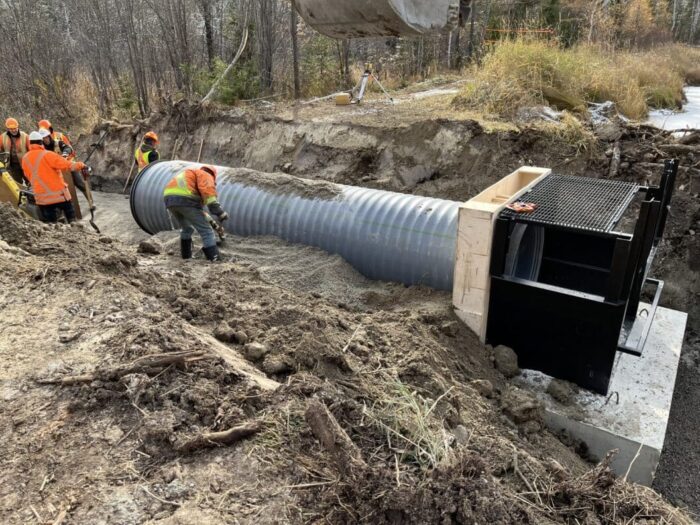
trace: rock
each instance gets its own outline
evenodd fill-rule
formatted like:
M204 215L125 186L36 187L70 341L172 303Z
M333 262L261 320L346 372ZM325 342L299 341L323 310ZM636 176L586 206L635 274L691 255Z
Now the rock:
M229 343L234 342L236 337L236 333L227 322L221 322L215 329L213 334L215 338L222 342Z
M453 435L455 439L455 442L459 445L466 445L469 443L470 435L468 431L464 425L457 425L453 431Z
M503 345L499 345L494 350L494 356L496 369L500 371L505 377L510 378L514 377L520 373L520 370L518 366L518 359L516 353L510 348Z
M82 332L67 332L59 335L59 341L64 344L69 343L79 338L82 334Z
M595 135L602 141L607 142L613 142L620 139L623 133L622 128L617 124L613 122L608 122L595 127L594 130Z
M247 343L244 348L244 355L248 360L253 362L257 362L261 360L269 353L269 349L266 345L259 343Z
M534 421L540 423L543 421L544 411L542 404L537 400L535 396L523 390L513 387L505 392L501 399L501 407L506 416L518 425L522 425L530 421Z
M113 239L109 237L105 236L102 236L98 239L100 243L107 244L111 244L113 243Z
M520 429L524 434L529 435L537 433L541 431L543 427L541 422L535 420L531 420L524 423L520 426Z
M293 368L289 362L285 358L278 356L272 356L268 355L262 365L262 369L266 374L271 375L275 375L287 373L293 371Z
M161 244L157 239L153 238L149 238L141 241L138 246L137 251L142 254L149 254L156 255L162 253L163 248Z
M567 405L571 403L576 394L576 388L569 382L557 379L553 379L550 383L547 389L547 393L558 402Z
M239 345L244 345L249 342L249 338L248 336L245 332L241 331L235 331L233 337L233 342Z
M457 335L459 328L459 324L455 321L450 321L441 325L440 329L442 333L449 337L454 337Z
M559 462L552 458L550 458L544 462L545 466L549 472L553 475L556 480L562 482L569 478L569 474L566 470Z
M492 398L494 395L494 388L492 383L488 380L474 380L469 384L482 396L488 398Z

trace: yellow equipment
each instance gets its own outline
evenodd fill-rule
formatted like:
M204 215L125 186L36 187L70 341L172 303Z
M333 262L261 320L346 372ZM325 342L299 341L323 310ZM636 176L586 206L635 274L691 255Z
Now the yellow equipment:
M10 202L16 207L18 207L20 202L20 188L5 167L10 154L2 154L0 157L0 202Z
M34 218L38 218L38 212L36 206L29 201L30 192L15 181L7 170L6 166L9 159L9 153L5 152L0 153L0 202L10 202L14 207L18 208Z
M350 105L352 102L352 95L349 93L340 93L335 95L335 99L336 105L342 106L343 105Z

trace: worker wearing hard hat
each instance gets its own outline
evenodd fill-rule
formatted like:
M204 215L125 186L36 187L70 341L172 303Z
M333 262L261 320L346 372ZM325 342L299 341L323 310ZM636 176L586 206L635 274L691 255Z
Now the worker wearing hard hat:
M53 151L71 160L74 160L75 154L70 139L63 133L55 131L50 121L45 119L39 121L38 126L40 131L43 129L49 132L48 136L44 138L44 144L47 150Z
M200 234L203 246L202 250L209 261L218 261L220 257L216 241L216 236L206 217L204 206L223 223L229 217L219 203L216 188L216 181L217 171L214 166L204 165L197 169L185 169L170 180L164 191L165 204L174 220L181 230L181 254L183 259L192 259L192 236L195 230Z
M22 159L29 149L29 138L27 134L19 129L19 124L17 120L13 118L8 118L5 123L6 131L2 135L0 143L0 151L9 153L9 157L6 166L7 170L18 185L24 183L24 178L22 168Z
M83 162L73 162L52 151L45 150L43 133L35 131L29 135L30 144L29 151L23 156L22 165L25 178L30 181L35 200L39 210L40 219L44 222L56 223L58 219L58 212L62 211L68 223L75 221L75 211L72 204L70 192L62 174L62 170L81 171L87 175L89 170Z
M39 127L39 131L42 135L44 145L46 150L54 152L69 160L74 161L76 156L70 140L66 134L54 130L50 121L44 119L38 122ZM73 181L75 185L83 194L87 196L85 184L81 171L72 171Z
M139 173L150 164L159 160L160 156L157 148L159 144L159 140L157 135L154 131L150 131L145 134L139 147L135 151L135 163L138 167L138 171Z

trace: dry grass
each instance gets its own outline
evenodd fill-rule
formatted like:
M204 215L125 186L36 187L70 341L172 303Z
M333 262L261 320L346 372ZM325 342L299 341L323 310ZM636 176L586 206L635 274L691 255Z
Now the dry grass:
M534 128L542 132L553 140L557 142L565 144L575 149L577 154L583 152L589 151L593 148L597 141L596 137L583 123L583 122L570 113L564 110L560 122L537 122L533 124Z
M445 429L444 422L435 412L438 405L450 392L449 390L436 400L427 399L397 379L386 383L383 397L372 406L364 408L364 415L386 435L389 448L401 464L411 463L427 469L435 469L453 456L452 444L454 438Z
M479 108L505 116L513 115L520 107L547 104L546 91L554 90L579 103L613 100L622 113L631 118L638 119L645 117L650 107L678 107L682 101L684 80L692 81L699 74L700 51L677 45L669 45L643 52L626 52L608 53L597 47L583 45L565 50L555 44L542 41L513 40L500 42L486 58L482 66L472 70L474 80L455 101L458 106Z

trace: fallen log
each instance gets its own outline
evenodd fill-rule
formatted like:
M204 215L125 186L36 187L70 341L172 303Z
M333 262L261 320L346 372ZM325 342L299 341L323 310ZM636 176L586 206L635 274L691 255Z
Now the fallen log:
M638 162L633 164L633 167L636 167L652 171L656 171L660 172L664 169L665 165L662 163ZM688 174L693 176L700 175L700 169L684 166L678 166L678 172L682 174Z
M671 144L662 144L657 147L663 151L676 154L687 154L689 153L700 154L700 145Z
M618 139L614 144L613 151L610 163L608 176L612 179L616 177L619 171L620 166L621 162L621 152L620 143Z
M367 468L359 449L350 438L324 404L318 400L310 400L305 415L306 421L316 438L331 456L337 470L344 475L354 476Z
M189 453L200 449L219 446L228 446L257 433L261 430L262 426L259 422L250 422L245 424L237 426L225 431L217 432L203 433L185 442L176 448L176 451L181 454Z

